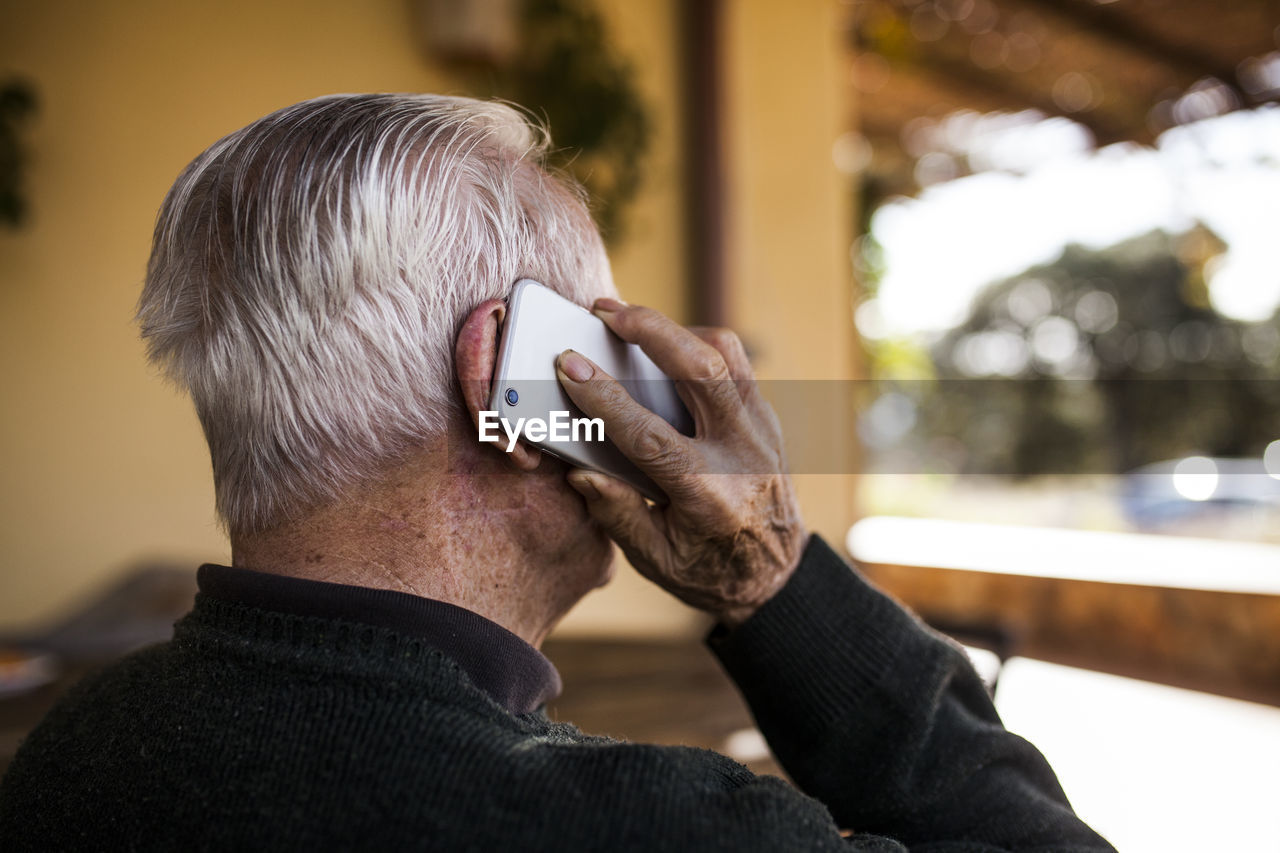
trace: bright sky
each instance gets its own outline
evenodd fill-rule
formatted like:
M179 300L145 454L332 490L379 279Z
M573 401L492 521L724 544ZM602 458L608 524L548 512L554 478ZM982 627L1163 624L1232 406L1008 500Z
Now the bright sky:
M871 337L945 329L962 320L974 295L986 284L1055 258L1072 241L1100 249L1157 228L1182 231L1199 218L1230 246L1210 277L1210 298L1221 313L1243 320L1265 320L1280 304L1280 107L1238 112L1172 129L1161 136L1155 150L1127 144L1091 151L1077 125L1059 119L1005 128L971 141L990 163L1035 162L1024 175L986 172L929 187L916 199L902 199L883 206L873 217L872 232L883 248L886 271L874 309L858 314L859 328Z

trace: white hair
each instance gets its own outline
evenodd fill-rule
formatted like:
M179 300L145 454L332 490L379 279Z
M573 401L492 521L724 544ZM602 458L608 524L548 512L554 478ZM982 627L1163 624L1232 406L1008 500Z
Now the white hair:
M191 394L210 447L218 512L233 535L269 529L371 477L412 449L441 434L460 408L454 377L453 341L468 312L487 298L505 298L518 278L534 277L582 305L614 291L603 247L577 186L545 171L548 135L506 104L457 97L377 94L321 97L277 111L216 142L183 170L160 208L138 318L150 359Z

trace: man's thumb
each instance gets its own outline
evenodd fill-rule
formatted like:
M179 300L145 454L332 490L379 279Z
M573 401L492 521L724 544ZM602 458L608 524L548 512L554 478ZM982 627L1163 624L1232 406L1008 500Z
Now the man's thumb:
M652 510L641 493L625 483L607 475L582 469L575 469L567 475L567 481L585 500L589 513L624 551L633 564L640 562L654 562L665 546L665 539L655 524L652 515Z

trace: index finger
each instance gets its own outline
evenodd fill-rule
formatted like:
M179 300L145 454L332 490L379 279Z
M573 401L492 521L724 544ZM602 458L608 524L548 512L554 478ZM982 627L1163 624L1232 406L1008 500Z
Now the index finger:
M556 370L560 383L574 405L590 417L599 417L604 421L606 434L617 450L673 499L684 493L687 476L700 468L699 455L693 443L658 415L640 405L618 381L580 353L568 349L557 358Z
M592 310L612 331L625 341L638 345L666 375L684 389L684 394L697 423L704 426L723 422L736 423L744 417L743 405L725 357L720 351L689 330L654 309L627 305L616 300L604 298L596 300Z

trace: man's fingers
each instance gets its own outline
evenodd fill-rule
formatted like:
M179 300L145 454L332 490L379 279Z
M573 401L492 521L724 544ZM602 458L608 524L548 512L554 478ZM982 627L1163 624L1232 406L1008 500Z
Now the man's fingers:
M623 454L670 495L680 492L681 476L698 470L695 453L688 440L663 419L636 402L621 384L580 354L570 350L561 354L556 367L561 384L574 404L589 416L603 418L607 436Z
M739 337L731 330L723 327L703 326L688 326L688 331L718 351L724 359L731 378L736 382L752 379L754 374L744 347Z
M590 514L619 546L633 565L661 564L665 561L666 539L659 528L652 509L640 493L628 485L612 477L597 472L574 468L567 476L568 483L583 496Z
M677 382L699 425L719 424L742 416L741 403L730 370L721 352L666 316L650 308L630 306L612 299L598 299L592 311L622 339L639 346L665 374Z
M776 416L761 394L754 376L754 372L741 339L732 330L722 327L690 326L689 331L721 353L740 398L757 426L764 425L776 431Z

